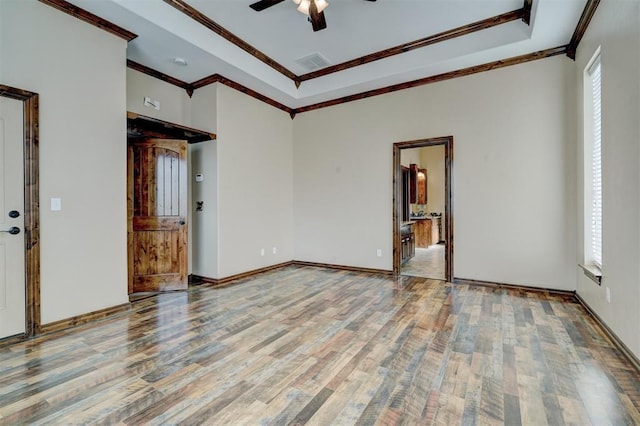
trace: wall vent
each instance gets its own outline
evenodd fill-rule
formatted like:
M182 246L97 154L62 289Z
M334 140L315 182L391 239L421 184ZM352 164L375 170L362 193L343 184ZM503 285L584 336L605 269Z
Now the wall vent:
M295 62L297 63L309 71L313 71L324 68L330 65L330 63L325 57L318 53L312 53L312 54L299 58Z

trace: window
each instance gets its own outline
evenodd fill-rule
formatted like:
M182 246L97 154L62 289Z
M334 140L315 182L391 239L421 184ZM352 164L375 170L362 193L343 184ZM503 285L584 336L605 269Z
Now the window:
M601 63L600 50L598 50L585 69L584 78L584 102L585 106L584 113L584 157L585 161L584 168L585 218L585 267L591 269L590 273L596 275L599 283L601 275L602 260L602 148L601 129L602 125L601 114Z

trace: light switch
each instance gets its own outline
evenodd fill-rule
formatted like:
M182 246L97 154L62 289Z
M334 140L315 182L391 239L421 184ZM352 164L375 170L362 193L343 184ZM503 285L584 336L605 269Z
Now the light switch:
M61 198L51 198L51 211L61 211L62 209L62 205Z

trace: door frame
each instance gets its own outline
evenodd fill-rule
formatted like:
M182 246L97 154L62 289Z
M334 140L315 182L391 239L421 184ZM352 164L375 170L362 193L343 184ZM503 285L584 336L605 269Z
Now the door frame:
M444 215L445 221L444 231L445 237L445 278L447 282L451 282L453 278L453 228L453 175L453 136L431 138L393 143L393 215L393 274L398 277L401 273L401 240L402 190L402 177L401 150L405 149L418 148L441 145L445 145L445 211Z
M41 303L40 284L39 205L39 95L36 93L0 84L0 96L23 102L23 135L24 189L25 274L26 314L24 335L18 337L30 337L40 333L41 321L40 307Z

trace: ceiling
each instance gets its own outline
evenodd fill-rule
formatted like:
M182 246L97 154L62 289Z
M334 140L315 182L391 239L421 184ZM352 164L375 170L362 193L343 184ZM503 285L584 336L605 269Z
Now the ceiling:
M359 0L327 0L330 6L324 11L327 29L314 33L305 15L298 12L294 3L287 0L258 13L248 6L256 0L69 0L69 2L138 35L128 44L127 57L131 60L187 83L192 83L214 74L218 74L291 108L297 108L503 59L567 45L579 21L587 0L533 0L528 25L522 18L523 0L378 0L374 2ZM363 64L309 79L305 75L312 71L297 60L318 53L332 66L416 41L418 47ZM458 35L454 29L464 29L467 34L432 43L433 36L439 33ZM231 32L240 41L235 44L217 33ZM184 66L173 63L176 57L184 58L189 65ZM479 30L475 31L469 25L483 20ZM270 67L269 60L278 64ZM508 12L519 11L517 16Z

